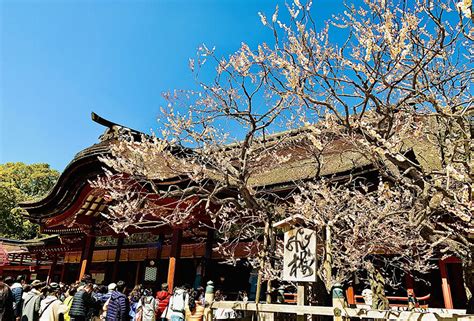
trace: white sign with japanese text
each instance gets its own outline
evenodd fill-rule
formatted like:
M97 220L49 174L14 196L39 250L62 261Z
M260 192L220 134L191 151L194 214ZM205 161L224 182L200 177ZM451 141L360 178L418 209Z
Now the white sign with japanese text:
M303 228L296 228L285 233L284 236L283 280L287 281L308 282L316 282L317 269L316 246L316 233L314 230Z

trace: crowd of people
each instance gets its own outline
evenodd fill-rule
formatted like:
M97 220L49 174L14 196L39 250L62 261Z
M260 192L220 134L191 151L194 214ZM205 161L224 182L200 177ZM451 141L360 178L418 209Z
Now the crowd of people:
M85 276L82 280L70 285L52 282L48 284L37 279L28 284L22 276L15 278L0 276L0 321L95 321L99 320L142 321L198 321L202 319L205 303L205 290L201 287L194 289L186 286L176 287L172 293L168 289L168 284L161 284L161 290L154 293L152 289L137 285L129 292L124 282L120 281L104 286L95 285L89 276Z

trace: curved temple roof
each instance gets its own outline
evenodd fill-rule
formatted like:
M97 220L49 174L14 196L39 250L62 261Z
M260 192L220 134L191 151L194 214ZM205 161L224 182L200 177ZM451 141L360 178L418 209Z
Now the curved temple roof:
M103 196L92 188L88 183L104 173L105 164L99 160L99 157L110 154L112 145L116 142L121 135L131 135L137 141L148 136L140 132L107 120L92 112L92 120L106 127L104 134L100 136L100 142L93 145L77 153L65 169L52 189L45 197L36 201L22 203L18 205L26 212L25 216L31 221L41 225L43 233L76 234L87 231L87 227L98 221L94 218L100 215L107 203Z
M100 137L101 141L77 153L74 158L65 169L52 189L47 196L40 200L29 202L19 204L21 208L27 212L27 216L32 222L39 223L43 223L48 219L54 217L71 209L75 204L83 202L87 197L90 191L90 187L88 181L94 179L104 172L104 164L99 161L98 157L110 153L110 146L116 138L115 134L118 128L125 128L102 118L96 114L92 113L92 120L106 127L106 132ZM143 135L137 131L126 128L132 135Z
M114 123L92 113L92 120L106 127L106 131L100 138L100 142L77 153L61 175L56 184L47 196L40 200L33 202L23 203L19 206L27 212L28 219L41 225L45 232L73 234L82 232L80 224L89 225L94 222L93 218L101 213L107 202L90 187L89 181L104 173L104 165L98 158L110 153L112 144L123 134L131 134L136 140L140 140L148 136L140 132ZM291 185L298 181L313 178L317 176L339 175L370 169L370 161L358 151L352 149L344 142L336 140L318 161L311 156L310 143L304 139L298 139L299 134L303 133L306 129L300 129L293 136L298 138L277 148L276 152L290 155L288 161L276 164L264 159L262 164L257 164L258 170L249 178L249 183L255 187L262 188L276 189ZM405 149L412 149L415 153L417 159L423 167L430 165L429 160L437 159L436 152L430 147L418 142L409 142ZM184 148L171 147L175 155L192 152ZM79 220L75 218L76 214L83 217ZM278 134L273 140L278 141Z

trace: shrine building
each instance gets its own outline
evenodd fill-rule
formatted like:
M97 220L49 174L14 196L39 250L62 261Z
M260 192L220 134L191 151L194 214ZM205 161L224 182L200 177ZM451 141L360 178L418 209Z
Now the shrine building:
M90 182L104 174L104 164L99 158L110 153L110 147L117 139L116 130L123 127L93 114L92 119L106 129L99 142L79 152L64 170L53 189L43 199L33 202L20 204L30 221L39 225L42 233L48 237L31 241L0 240L0 273L7 275L25 274L39 279L71 283L89 273L97 284L123 280L130 286L141 283L156 287L166 281L172 289L175 285L188 284L192 286L204 285L207 280L212 280L229 293L244 291L251 293L255 292L256 275L245 259L256 254L256 248L244 242L236 247L235 256L238 260L236 266L221 264L227 258L213 250L217 241L214 231L191 222L184 228L171 227L165 224L157 224L141 229L131 228L126 234L117 234L111 229L102 213L106 211L110 201L102 192L95 189ZM349 150L328 153L323 164L317 164L302 150L296 150L295 158L268 173L256 174L251 179L253 184L283 193L294 188L294 182L321 176L335 175L339 180L351 175L362 175L374 180L378 175L363 156ZM430 307L461 308L466 299L463 293L462 277L460 261L454 257L438 261L439 268L428 276L431 286L427 287L407 278L404 290L415 287L417 295L425 297ZM354 304L362 290L355 286L347 290ZM162 186L179 183L182 177L170 177L160 182ZM415 144L412 149L415 155L430 152ZM393 292L393 297L404 297L407 295ZM128 129L132 134L140 137L141 133ZM205 221L206 216L197 216Z

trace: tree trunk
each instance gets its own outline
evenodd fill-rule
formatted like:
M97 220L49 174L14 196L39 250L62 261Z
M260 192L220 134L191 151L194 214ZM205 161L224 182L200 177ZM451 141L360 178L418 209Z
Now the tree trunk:
M369 281L371 289L373 295L371 308L378 310L389 310L389 304L388 300L385 295L385 280L378 269L375 268L373 264L369 262L367 265L367 269Z
M268 240L270 232L270 223L267 221L265 224L264 230L263 251L260 255L260 266L259 268L257 281L256 296L256 297L255 301L257 305L260 301L261 290L262 282L263 270L265 266L265 262L267 257L267 254Z
M325 252L323 266L323 271L325 278L324 282L326 289L328 293L331 293L332 285L332 267L333 259L332 261L331 232L331 228L329 224L325 226Z
M474 266L472 262L463 262L462 267L463 265L463 273L464 285L466 293L467 302L466 313L469 314L474 314Z

